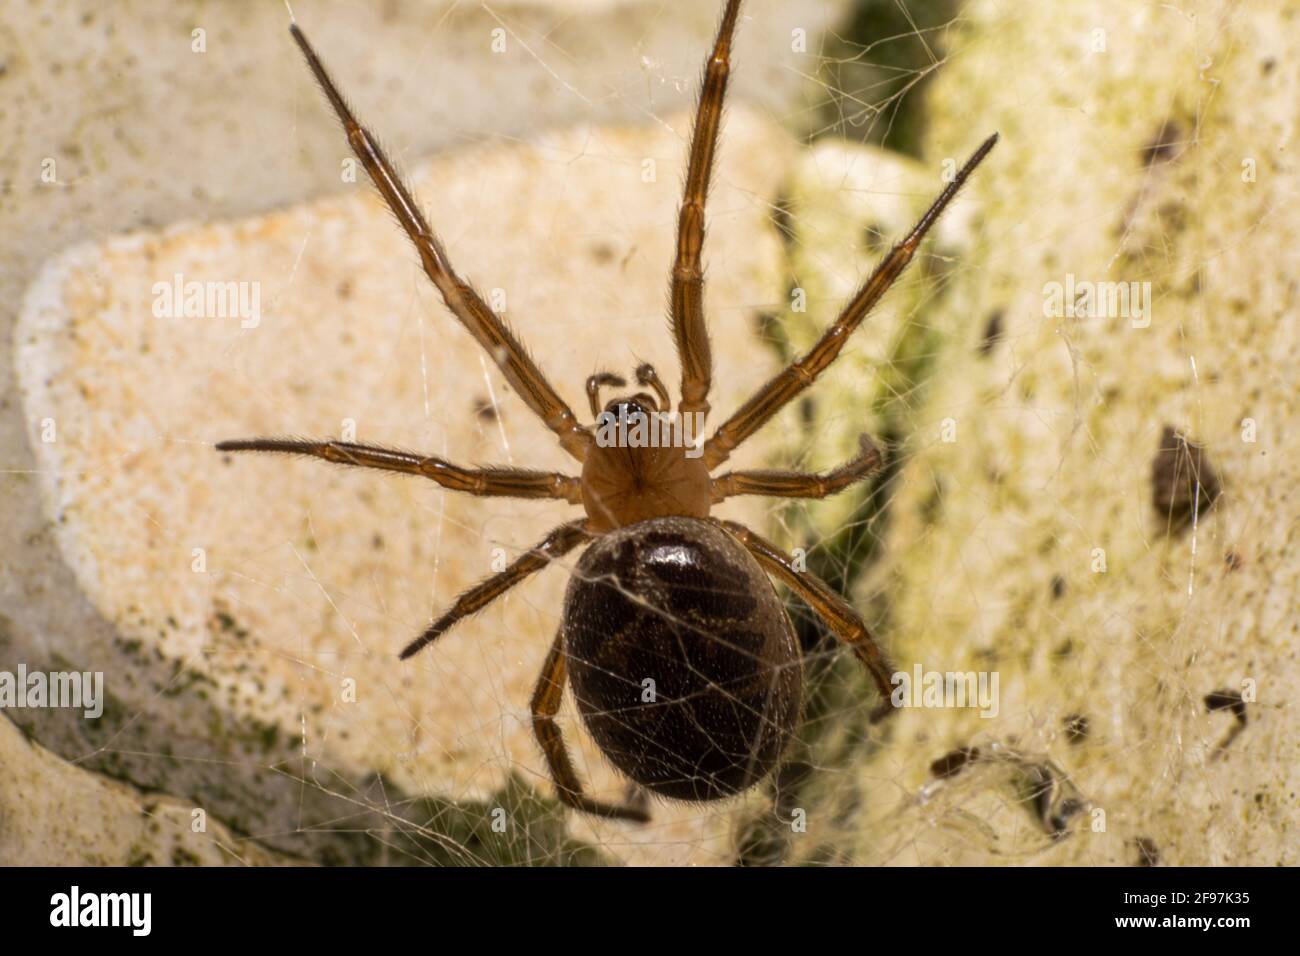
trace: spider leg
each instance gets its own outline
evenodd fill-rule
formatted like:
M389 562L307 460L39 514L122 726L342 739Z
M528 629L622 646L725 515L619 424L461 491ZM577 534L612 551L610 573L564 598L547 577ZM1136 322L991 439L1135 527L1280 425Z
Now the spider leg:
M502 319L493 313L474 289L453 270L442 245L429 226L411 194L369 131L360 125L302 31L294 24L290 29L309 66L343 126L350 146L415 247L426 273L440 293L446 305L496 363L508 381L533 412L557 435L563 448L580 461L584 459L594 439L577 420Z
M701 257L705 228L705 205L714 159L730 66L731 43L739 12L740 0L728 0L712 51L707 61L692 134L684 195L679 214L675 260L671 276L671 323L681 366L681 394L679 410L683 415L698 412L706 416L710 407L707 398L711 384L712 366L710 343L703 308L703 273Z
M841 597L811 572L798 570L791 557L761 536L741 524L731 521L718 521L724 528L736 536L762 566L784 583L806 603L842 642L848 644L871 675L884 700L871 716L872 723L894 712L891 697L894 687L891 679L894 669L879 647L862 617Z
M711 480L712 499L715 504L731 496L748 494L795 498L824 498L868 477L878 471L883 463L880 451L865 434L859 438L860 454L848 462L823 474L807 473L785 470L756 470L728 472Z
M909 264L922 240L964 183L997 142L997 133L986 140L966 162L905 238L893 247L837 318L808 353L793 363L765 384L717 429L704 445L704 462L711 468L726 460L737 446L756 431L793 398L811 385L838 355L847 339Z
M531 704L534 731L543 752L561 801L577 810L603 817L645 823L651 819L648 811L638 806L609 804L587 797L572 763L560 728L555 719L560 707L566 674L566 663L562 631L557 636L547 657L534 692Z
M309 456L330 462L414 475L430 479L446 488L479 496L560 499L576 504L582 501L580 478L553 472L491 467L470 469L454 465L442 459L384 447L329 440L323 441L271 438L224 440L215 446L218 451L246 451L282 453Z
M479 582L459 595L450 609L432 623L419 638L409 644L399 655L402 660L409 658L431 643L461 620L479 611L507 591L547 565L552 560L566 554L579 544L589 539L591 535L586 528L586 519L579 519L556 527L540 542L500 572Z

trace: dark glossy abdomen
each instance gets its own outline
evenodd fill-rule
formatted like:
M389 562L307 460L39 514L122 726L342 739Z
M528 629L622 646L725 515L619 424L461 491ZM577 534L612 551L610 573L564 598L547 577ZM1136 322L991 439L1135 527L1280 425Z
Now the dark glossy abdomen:
M567 589L564 614L565 643L571 684L584 722L608 758L628 777L664 796L687 800L714 800L742 791L764 777L774 767L799 719L802 683L801 663L791 624L767 576L739 542L715 524L687 517L664 517L620 528L598 538L584 553Z

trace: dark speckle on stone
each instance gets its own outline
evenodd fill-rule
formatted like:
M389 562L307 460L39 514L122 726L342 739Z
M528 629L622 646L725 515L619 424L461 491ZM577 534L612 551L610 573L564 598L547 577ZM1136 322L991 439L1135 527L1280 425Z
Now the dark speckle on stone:
M1141 152L1142 163L1144 167L1171 161L1181 154L1185 145L1182 141L1183 135L1181 127L1175 121L1167 121L1161 125Z
M872 252L878 252L883 249L888 238L888 234L884 227L877 223L870 223L865 227L863 235L864 244L866 249Z
M1217 474L1211 465L1202 446L1180 434L1170 425L1163 429L1158 449L1152 465L1153 504L1159 516L1166 521L1170 533L1182 532L1190 527L1194 519L1208 511L1220 496L1222 488Z
M1071 744L1080 744L1087 738L1090 732L1090 721L1086 715L1078 714L1071 714L1066 716L1064 721L1066 737Z
M979 347L980 354L987 355L991 353L1003 336L1004 313L1000 309L994 311L988 318Z
M1141 867L1152 867L1157 865L1159 861L1159 850L1155 842L1148 837L1138 837L1134 842L1138 856L1137 865Z

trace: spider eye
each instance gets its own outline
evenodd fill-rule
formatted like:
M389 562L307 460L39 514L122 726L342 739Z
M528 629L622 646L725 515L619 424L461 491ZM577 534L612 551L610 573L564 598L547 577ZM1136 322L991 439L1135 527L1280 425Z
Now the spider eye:
M634 398L613 399L606 407L603 418L607 417L618 423L634 424L648 415L648 410Z

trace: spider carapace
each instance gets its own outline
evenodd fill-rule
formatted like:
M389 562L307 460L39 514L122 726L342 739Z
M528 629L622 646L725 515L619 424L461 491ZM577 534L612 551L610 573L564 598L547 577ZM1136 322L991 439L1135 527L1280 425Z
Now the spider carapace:
M280 452L429 478L446 488L476 495L561 499L584 508L586 516L560 525L503 570L467 590L400 655L406 659L552 561L588 544L569 580L561 625L539 678L531 705L534 729L561 800L576 809L607 817L643 821L650 817L644 807L598 800L585 795L556 720L567 681L586 725L607 758L627 777L660 796L696 802L726 797L754 785L774 769L801 716L802 662L791 624L768 576L774 576L802 599L863 662L883 698L877 716L890 712L891 669L861 617L847 601L769 542L742 525L709 516L712 505L737 494L820 499L874 473L882 458L865 435L856 458L822 475L776 470L713 472L739 446L831 364L848 338L905 268L939 215L996 142L996 134L981 144L913 228L888 253L811 350L770 379L706 439L682 446L600 441L598 424L582 425L503 321L455 270L422 212L371 134L357 120L296 22L290 31L346 132L349 143L414 246L425 271L449 309L493 359L512 388L582 466L580 476L512 468L466 468L432 456L346 441L260 438L219 442L218 450ZM705 208L741 0L728 0L705 71L694 124L671 273L670 318L681 369L677 420L705 421L713 367L703 305ZM652 367L643 364L634 374L643 391L599 404L600 389L626 385L610 372L591 376L585 386L593 420L671 414L669 392Z

